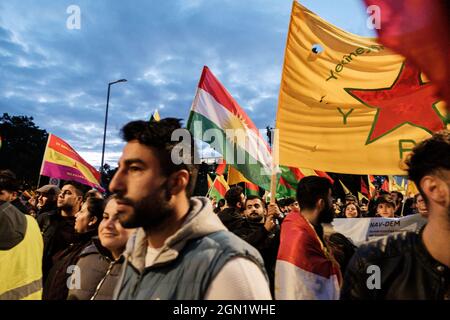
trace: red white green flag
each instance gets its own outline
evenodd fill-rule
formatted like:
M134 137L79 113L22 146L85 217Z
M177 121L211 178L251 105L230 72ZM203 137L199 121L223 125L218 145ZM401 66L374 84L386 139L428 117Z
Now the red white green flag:
M271 166L272 160L270 150L266 142L252 121L231 95L206 66L203 70L192 106L187 126L194 138L207 142L214 149L222 155L227 164L231 165L239 171L248 180L267 190L270 189Z

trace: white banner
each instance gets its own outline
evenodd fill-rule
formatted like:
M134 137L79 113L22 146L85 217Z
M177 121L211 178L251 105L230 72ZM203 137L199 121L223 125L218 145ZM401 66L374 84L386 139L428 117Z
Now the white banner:
M418 214L408 216L399 218L335 218L332 223L333 228L335 232L341 233L347 237L352 239L356 246L363 242L388 235L395 232L406 231L417 232L422 226L426 224L427 220Z

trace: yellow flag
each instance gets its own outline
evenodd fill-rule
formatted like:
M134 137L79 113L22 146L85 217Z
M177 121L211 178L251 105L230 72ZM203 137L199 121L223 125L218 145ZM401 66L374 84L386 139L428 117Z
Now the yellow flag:
M241 173L232 166L228 166L229 168L228 173L228 177L227 181L228 185L233 185L237 184L241 182L245 182L249 183L250 181L244 177Z
M352 194L350 190L346 187L340 179L339 180L339 181L344 191L345 195Z
M279 131L279 156L281 165L310 168L330 172L354 174L403 175L403 162L415 144L428 137L432 132L445 128L445 105L435 98L433 88L417 69L401 56L393 53L372 39L351 34L335 27L294 1L289 29L279 96L276 126Z
M406 193L407 197L412 197L418 193L419 193L419 191L417 187L413 181L409 180L408 180L407 184Z
M159 122L161 118L160 117L158 110L155 110L150 119L150 122L153 121Z
M364 199L366 199L368 201L370 200L364 195L360 192L358 190L358 201L360 202Z

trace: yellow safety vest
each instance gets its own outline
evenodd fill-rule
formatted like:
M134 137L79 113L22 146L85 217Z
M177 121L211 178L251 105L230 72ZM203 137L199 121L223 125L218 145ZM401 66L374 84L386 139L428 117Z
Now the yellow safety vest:
M42 268L43 246L43 240L37 223L33 217L26 215L27 225L25 236L22 241L10 250L0 250L0 300L38 300L42 299Z

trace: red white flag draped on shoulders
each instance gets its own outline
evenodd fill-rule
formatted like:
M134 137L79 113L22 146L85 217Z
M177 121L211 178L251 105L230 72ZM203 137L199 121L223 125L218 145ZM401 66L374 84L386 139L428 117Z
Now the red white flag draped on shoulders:
M280 244L277 258L275 274L275 298L278 300L337 300L339 297L339 282L341 278L339 267L335 261L330 259L329 255L317 235L311 224L299 213L293 212L288 215L283 221L281 229Z

